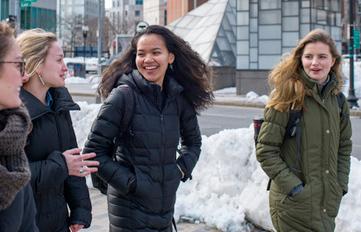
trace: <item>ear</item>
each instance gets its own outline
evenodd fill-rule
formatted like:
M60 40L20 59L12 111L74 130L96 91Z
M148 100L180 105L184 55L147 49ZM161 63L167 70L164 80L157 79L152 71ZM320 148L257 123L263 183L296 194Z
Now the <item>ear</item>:
M168 59L168 63L171 64L173 63L175 59L175 55L173 53L169 53Z
M333 67L335 63L336 59L336 58L333 57L332 59L332 63L331 67Z

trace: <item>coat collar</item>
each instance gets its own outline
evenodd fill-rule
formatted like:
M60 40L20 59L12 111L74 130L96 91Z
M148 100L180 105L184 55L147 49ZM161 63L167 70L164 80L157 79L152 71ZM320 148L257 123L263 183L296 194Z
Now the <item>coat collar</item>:
M50 88L49 91L53 99L53 104L51 108L48 107L41 102L34 96L29 92L22 88L20 94L21 98L28 110L32 120L37 118L47 113L52 111L56 112L65 111L76 110L80 110L80 108L72 99L68 91L64 86L59 88Z
M138 71L139 70L133 70L132 72L127 75L125 74L118 79L117 85L126 84L131 87L134 88L138 89L138 90L146 95L153 95L161 91L161 90L160 86L154 83L148 81L144 78L142 76ZM183 90L183 88L172 76L168 75L167 75L164 80L163 88L165 92L168 97L173 97L180 94Z
M318 83L314 80L309 77L304 70L305 69L300 69L301 79L304 83L307 90L308 89L312 91L316 91L320 95L322 94L319 92ZM323 94L328 94L337 87L337 82L335 74L332 72L330 72L329 75L329 80L323 88Z

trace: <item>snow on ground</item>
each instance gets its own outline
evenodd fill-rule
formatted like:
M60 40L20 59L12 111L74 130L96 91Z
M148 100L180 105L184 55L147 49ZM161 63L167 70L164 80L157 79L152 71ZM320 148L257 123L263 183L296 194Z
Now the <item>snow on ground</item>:
M175 214L176 218L185 215L204 221L206 224L215 226L221 230L233 232L245 230L245 216L255 223L267 229L273 228L268 211L268 193L266 189L268 179L256 161L253 137L253 127L225 130L209 137L203 136L202 152L198 163L194 171L192 180L181 184L177 196L176 210ZM360 231L361 225L361 183L358 179L361 175L361 162L352 157L349 189L349 193L344 197L337 220L336 231L346 231L355 232ZM100 105L80 102L81 111L72 111L72 118L79 146L83 145L92 123L98 112Z

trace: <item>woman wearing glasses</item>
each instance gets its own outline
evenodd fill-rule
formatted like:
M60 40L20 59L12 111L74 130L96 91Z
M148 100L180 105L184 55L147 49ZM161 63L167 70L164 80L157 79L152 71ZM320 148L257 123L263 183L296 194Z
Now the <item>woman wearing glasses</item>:
M95 153L81 154L81 150L77 145L69 110L79 110L79 106L74 103L69 93L65 87L65 76L67 69L63 61L64 55L55 35L40 29L34 29L23 32L17 39L23 56L26 61L26 71L28 76L21 91L21 97L29 111L33 126L25 150L30 162L31 175L31 183L37 208L37 224L40 231L54 231L61 232L70 230L73 232L90 226L91 218L91 204L84 176L97 171L98 161L88 161L87 159L95 157Z
M22 83L22 77L24 74L24 65L19 47L15 42L13 35L13 30L5 23L0 23L0 231L38 231L35 221L36 210L33 197L32 190L29 184L30 176L29 165L24 150L27 135L30 130L30 119L26 110L21 104L19 93Z

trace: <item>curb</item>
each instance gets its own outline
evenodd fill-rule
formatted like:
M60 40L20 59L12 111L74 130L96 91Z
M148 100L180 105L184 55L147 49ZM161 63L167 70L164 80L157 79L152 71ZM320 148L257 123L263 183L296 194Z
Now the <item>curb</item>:
M228 101L216 100L214 103L214 105L221 105L230 106L247 107L259 108L263 108L266 106L262 103L247 102L237 101ZM350 109L350 116L356 117L360 117L361 119L361 110L358 110Z

